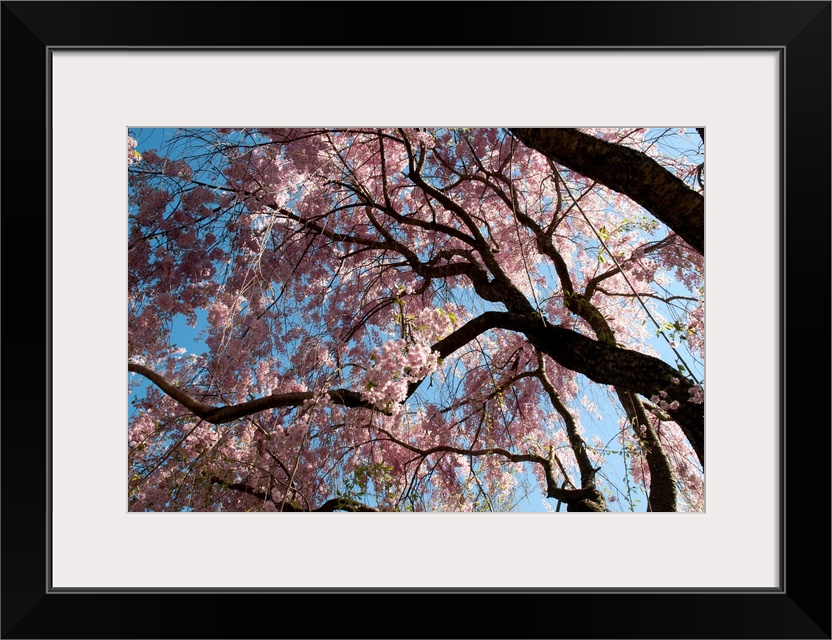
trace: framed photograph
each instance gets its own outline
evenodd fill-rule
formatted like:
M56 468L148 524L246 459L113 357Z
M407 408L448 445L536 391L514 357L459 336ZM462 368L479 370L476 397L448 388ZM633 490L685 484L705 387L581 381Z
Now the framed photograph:
M10 638L129 637L385 637L830 638L829 420L816 407L829 391L830 99L830 8L828 2L341 3L251 2L2 3L5 362L2 446L2 636ZM612 415L571 389L607 388L621 415ZM206 353L175 349L199 332ZM245 289L255 273L269 272L267 288ZM546 258L547 269L534 270L523 247ZM258 352L287 354L258 369ZM539 428L543 419L564 425L559 431Z

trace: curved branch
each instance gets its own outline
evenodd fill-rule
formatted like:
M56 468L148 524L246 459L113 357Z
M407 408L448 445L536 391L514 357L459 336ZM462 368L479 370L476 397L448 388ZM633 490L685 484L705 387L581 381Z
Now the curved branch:
M548 324L542 327L539 320L507 313L503 328L518 330L525 334L531 343L563 366L586 376L596 382L630 390L647 397L665 391L670 401L678 401L677 409L667 411L684 432L700 461L704 465L704 405L691 403L690 398L693 385L669 365L657 358L590 338L571 330Z
M535 454L514 454L497 446L485 449L467 449L442 445L436 446L423 450L400 440L382 428L374 427L376 429L392 442L424 458L435 453L451 453L473 457L498 455L505 458L514 463L530 462L541 465L545 474L547 485L547 496L558 500L569 505L577 505L589 501L598 502L600 494L593 485L578 489L566 489L558 487L550 460ZM603 506L603 497L600 502ZM603 511L603 507L599 510Z
M675 369L658 358L589 338L575 331L550 324L538 316L503 312L487 311L431 347L444 357L486 330L500 328L523 333L535 347L552 358L561 365L600 383L631 390L648 397L665 391L670 402L677 400L679 408L667 411L684 432L700 461L704 464L704 405L689 402L692 384L681 376Z
M632 427L641 444L650 472L650 487L648 497L648 511L659 512L675 512L677 496L672 467L665 451L647 415L644 406L636 395L626 390L616 389L622 404L625 408Z
M558 363L599 383L622 387L648 397L664 391L669 401L678 400L678 409L667 411L684 432L700 460L704 465L704 414L703 405L689 403L691 384L669 365L654 357L592 339L572 330L550 324L539 316L505 312L488 311L470 321L431 347L443 359L487 330L500 328L523 333L536 348L553 358ZM315 392L296 392L270 395L237 405L214 407L198 401L151 370L135 363L128 363L128 370L144 375L168 395L201 418L212 424L227 422L271 408L298 406L315 397ZM361 407L380 411L380 409L362 399L360 394L345 388L327 392L332 402L348 407ZM421 381L410 383L408 398L417 389Z
M240 492L255 497L264 502L269 501L273 502L272 498L264 492L257 491L245 483L229 483L222 480L216 476L212 476L209 481L212 484L218 484L224 488ZM303 511L291 505L290 505L285 505L284 511Z
M287 218L299 223L302 227L336 242L359 245L370 249L387 250L393 251L404 257L408 264L416 274L424 278L443 278L464 275L468 277L479 295L489 301L502 301L506 286L499 287L489 281L486 272L469 257L467 262L458 262L437 266L427 263L420 262L416 254L404 245L394 240L390 234L385 232L383 225L379 225L365 204L365 211L377 230L385 237L385 242L358 235L341 233L330 230L311 220L305 219L291 211L274 204L267 204L268 207ZM456 236L460 235L451 233L442 227L442 231Z
M159 387L162 391L188 409L196 416L212 424L225 423L269 409L275 408L300 406L316 397L316 392L293 392L271 395L235 405L216 407L200 402L181 389L148 368L130 361L128 371L141 374ZM363 400L358 393L345 389L336 389L326 393L333 403L349 407L358 407L377 409L374 405Z
M670 402L678 400L678 408L667 412L684 432L700 461L704 465L704 405L690 403L692 385L673 368L658 358L590 338L572 330L550 324L538 316L504 312L488 311L473 319L430 348L443 359L487 330L498 328L514 331L525 334L531 344L563 366L586 376L596 382L633 391L647 397L665 392ZM418 381L410 384L408 397L414 393L422 382Z
M633 257L619 261L619 265L611 268L604 272L599 274L594 277L589 279L585 288L584 295L588 300L592 298L596 290L601 290L603 294L605 292L598 286L600 282L621 272L619 267L633 260ZM645 245L639 248L640 253L645 255L666 247L675 240L677 235L673 234L661 240ZM641 293L637 295L645 296L650 294Z
M318 508L309 510L298 508L289 503L282 504L281 512L332 512L337 511L362 512L379 512L379 509L372 507L351 499L343 498L335 498L327 501ZM223 487L230 490L238 491L257 498L264 502L269 501L274 503L274 501L268 494L256 490L244 483L228 483L213 475L210 479L211 484L218 484Z
M585 442L580 435L574 418L562 401L554 386L548 376L545 365L545 358L542 352L536 349L538 364L538 370L537 375L553 406L560 415L564 421L568 438L577 462L581 478L581 486L593 485L596 471L591 462L588 455ZM564 471L564 476L567 477Z
M571 128L515 128L510 131L527 146L538 151L554 161L629 197L671 228L699 253L704 255L704 197L691 189L682 181L645 154L630 148L608 142Z
M311 511L316 512L332 512L337 511L360 512L380 512L380 510L351 499L343 498L335 498L327 501L319 507Z
M407 176L427 194L439 202L443 207L457 216L470 231L475 240L475 246L480 257L485 265L494 277L494 281L490 284L488 292L476 282L472 280L476 292L487 300L501 302L511 311L518 312L524 312L534 310L531 305L510 280L494 256L485 239L470 214L441 190L431 185L422 177L420 173L411 171Z

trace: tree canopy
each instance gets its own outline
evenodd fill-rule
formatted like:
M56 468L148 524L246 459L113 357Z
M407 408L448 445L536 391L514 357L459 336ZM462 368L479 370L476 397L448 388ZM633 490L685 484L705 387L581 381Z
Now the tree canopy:
M163 137L134 129L128 138L128 233L129 509L136 511L500 511L526 509L561 511L704 510L704 131L693 129L328 128L168 129L157 148L143 146Z

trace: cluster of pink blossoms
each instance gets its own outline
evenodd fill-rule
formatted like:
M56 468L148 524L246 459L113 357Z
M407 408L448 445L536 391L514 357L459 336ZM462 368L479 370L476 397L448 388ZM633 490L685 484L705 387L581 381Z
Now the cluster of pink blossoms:
M455 317L439 308L423 308L416 315L412 316L414 333L410 341L403 339L387 341L380 349L374 349L371 355L373 366L367 370L362 382L362 397L380 407L386 407L395 414L401 409L397 405L407 398L408 385L435 372L438 367L438 354L431 350L430 344L448 334L454 325Z
M669 403L666 401L667 393L666 391L662 390L659 395L653 395L650 401L657 405L664 410L675 410L679 408L679 402L675 400Z
M696 404L702 404L704 401L704 390L701 384L697 384L690 388L690 395L689 402Z
M448 313L443 308L424 308L417 313L417 322L420 333L420 338L426 342L431 343L440 339L449 333L453 327L456 316Z
M128 165L132 165L142 160L142 156L136 149L138 143L135 139L128 135L127 144L128 142Z
M392 340L385 343L381 349L374 349L371 356L375 364L364 375L362 397L367 401L396 413L400 410L399 404L407 398L408 385L412 382L419 380L436 371L438 360L438 354L432 351L427 344L409 344L404 340Z

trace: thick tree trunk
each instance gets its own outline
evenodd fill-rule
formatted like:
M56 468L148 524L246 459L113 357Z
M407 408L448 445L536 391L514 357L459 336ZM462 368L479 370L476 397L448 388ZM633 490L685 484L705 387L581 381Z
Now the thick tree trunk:
M704 405L690 402L690 384L674 369L659 359L634 351L602 343L565 328L547 324L542 327L540 319L520 317L515 314L504 314L508 321L501 324L506 328L522 331L533 345L567 368L585 375L596 382L629 389L646 397L658 394L665 390L669 402L678 401L678 408L666 411L684 432L701 463L704 464Z
M677 495L671 463L640 399L632 392L618 388L616 390L622 403L626 410L634 432L639 439L650 471L650 486L647 510L654 512L676 512Z
M631 198L668 226L697 251L704 256L704 197L687 187L683 181L677 178L652 159L640 152L620 145L613 144L574 129L564 128L514 128L511 132L527 146L541 152L552 160Z

